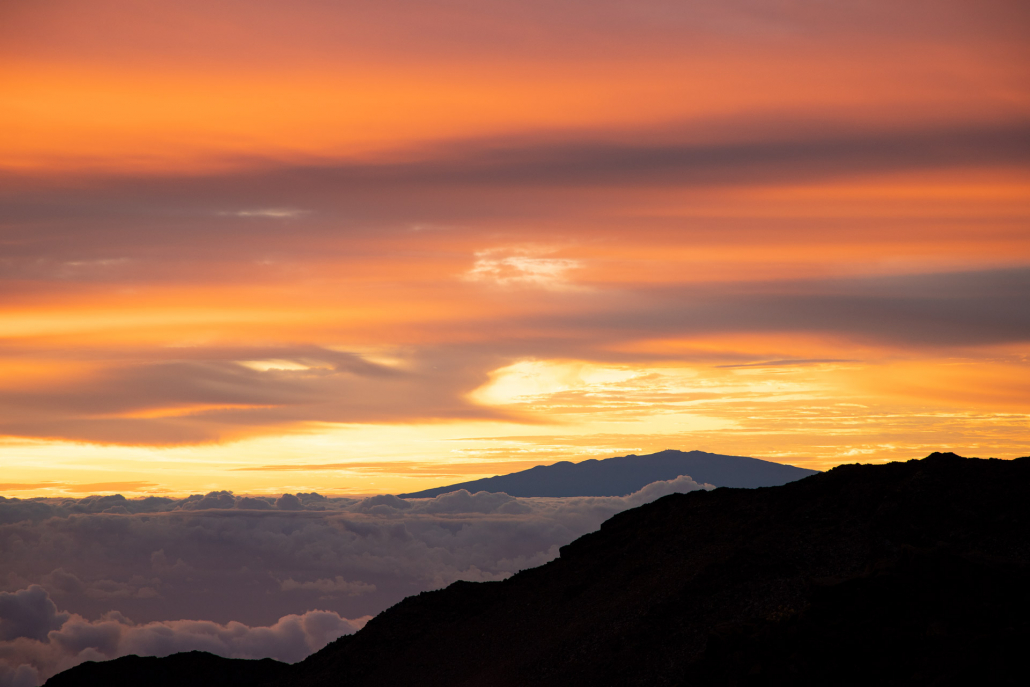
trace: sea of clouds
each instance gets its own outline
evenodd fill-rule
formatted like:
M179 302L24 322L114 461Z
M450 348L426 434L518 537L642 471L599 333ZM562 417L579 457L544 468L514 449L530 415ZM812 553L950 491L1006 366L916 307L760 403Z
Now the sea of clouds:
M285 494L279 497L237 496L225 491L181 499L92 496L80 499L0 499L0 605L0 687L34 687L50 676L86 660L103 660L130 654L159 656L196 649L234 658L272 658L295 663L341 636L359 630L369 618L409 595L445 586L457 580L496 581L559 556L559 547L594 529L614 514L670 494L711 487L682 476L672 481L655 482L626 497L516 498L500 493L457 491L429 499L404 500L387 494L364 499L328 498L315 493Z

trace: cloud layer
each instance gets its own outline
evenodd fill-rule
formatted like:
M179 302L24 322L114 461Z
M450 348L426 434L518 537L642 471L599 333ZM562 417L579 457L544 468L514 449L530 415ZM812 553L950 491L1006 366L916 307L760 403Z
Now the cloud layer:
M224 491L182 498L125 499L119 496L60 499L0 499L0 556L6 591L0 594L0 685L28 683L83 660L100 660L131 653L159 655L193 649L240 657L269 657L296 662L337 636L356 630L369 617L409 595L462 580L498 580L556 557L559 547L596 528L611 515L671 493L708 488L685 476L654 483L627 497L520 499L497 493L457 491L431 499L403 500L388 494L364 499L332 499L311 493L266 497L238 497ZM168 620L185 616L198 620Z
M209 621L187 620L135 623L116 611L108 612L93 622L78 615L65 613L54 616L54 602L40 585L32 585L15 593L0 592L0 621L7 626L7 632L0 644L0 687L34 687L50 676L84 661L101 661L127 655L162 656L185 651L204 651L231 658L271 658L287 662L297 662L341 636L358 631L369 618L348 620L333 612L315 610L283 617L269 626L253 627L237 622L222 624Z
M969 348L1018 344L1030 340L1030 315L1023 304L1030 299L1030 270L1022 267L974 271L825 279L758 281L742 284L641 286L633 290L564 293L556 296L544 311L513 314L502 309L447 328L450 337L467 341L405 347L389 365L352 353L311 345L287 347L195 347L152 351L151 360L119 361L120 351L93 351L99 359L79 361L90 373L52 380L42 388L32 383L0 385L0 434L127 444L189 444L284 432L315 423L396 423L448 420L525 420L531 417L494 405L479 404L469 394L486 383L493 371L521 359L623 360L630 363L689 360L680 346L663 353L616 355L612 349L632 348L650 340L685 341L738 336L817 337L830 342L823 350L868 355L868 347L910 355L915 351L943 355ZM737 353L725 348L722 359L710 348L704 356L716 364L747 363ZM439 336L439 325L426 325L421 333L430 340ZM539 273L519 274L497 280L546 279ZM552 287L564 287L558 271L546 273ZM499 341L492 333L502 329L514 335Z

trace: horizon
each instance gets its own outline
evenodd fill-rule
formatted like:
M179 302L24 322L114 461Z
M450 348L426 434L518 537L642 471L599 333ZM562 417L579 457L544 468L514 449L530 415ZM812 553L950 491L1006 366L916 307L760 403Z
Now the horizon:
M608 458L588 458L578 461L563 460L550 463L542 463L508 473L501 473L477 477L472 480L435 485L418 490L421 492L452 487L456 490L465 489L466 484L494 477L502 477L526 472L534 467L550 467L562 463L569 463L575 465L589 461L597 462L617 458L644 457L656 454L646 454L642 456L628 454L624 456L612 456ZM124 496L121 492L114 490L93 490L71 493L55 494L41 493L3 497L10 499L84 499L93 496ZM926 456L902 458L874 463L841 463L825 470L815 470L811 468L801 468L814 470L813 474L818 474L832 469L836 467L918 461L936 455L954 455L965 459L980 460L997 460L992 456L962 456L951 451L935 451ZM363 500L383 495L395 495L406 500L411 499L430 499L436 496L416 496L378 492L361 493L324 491L312 494L332 499ZM154 496L160 496L175 500L181 500L191 497L209 495L216 492L188 492L164 492L157 494L137 493L125 499L130 500L139 500ZM223 490L236 497L244 497L251 496L268 499L292 493L283 491L243 492L230 490ZM676 452L681 453L703 453L720 457L727 455L696 450L664 449L654 453ZM788 463L747 456L754 459L789 467L802 467ZM515 498L553 498L551 497L528 497L516 496ZM688 474L684 474L680 477L693 478ZM1025 458L1030 456L1017 456L1017 458Z
M674 452L679 453L700 453L720 457L728 455L696 450L662 449L651 454L615 456L600 458L587 458L577 461L562 460L546 463L541 463L507 473L490 474L459 482L435 485L418 490L422 491L460 485L493 477L500 477L524 472L535 467L549 467L562 463L578 464L590 461L596 462L617 458L646 457L662 453ZM57 494L48 493L48 487L41 485L39 489L23 490L21 495L7 498L50 499L86 498L90 496L124 495L116 489L93 489L87 492L81 491ZM332 498L362 499L385 494L382 492L362 493L323 491L316 494ZM159 494L132 492L136 495L127 498L142 499L151 496L159 496L180 499L191 496L204 496L199 492L176 492L164 491ZM275 497L291 492L276 491L254 492L240 492L229 489L223 490L236 496ZM791 464L777 461L764 461L790 467L799 467ZM84 485L88 487L117 485ZM752 457L745 457L763 461L764 459ZM405 497L401 498L430 498L428 497ZM0 493L4 486L0 483ZM53 487L55 491L62 487ZM687 478L691 475L681 475ZM24 491L34 492L29 494Z
M750 2L528 3L361 4L100 0L87 12L69 2L7 4L0 12L0 76L5 83L0 146L0 493L269 491L405 492L554 461L649 452L672 444L823 469L853 461L885 461L943 450L1011 458L1028 452L1030 301L1030 101L1026 7L1008 0L975 5L951 0L926 8L869 0L831 7L809 1L760 7Z

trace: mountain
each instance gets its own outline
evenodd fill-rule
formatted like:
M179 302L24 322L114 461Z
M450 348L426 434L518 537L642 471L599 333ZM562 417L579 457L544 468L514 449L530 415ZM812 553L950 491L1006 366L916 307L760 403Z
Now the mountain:
M672 495L614 516L595 531L562 548L560 558L497 583L457 582L442 590L412 596L374 618L357 634L340 638L310 658L251 684L355 687L410 684L452 687L538 685L912 685L1021 684L1025 638L1030 635L1030 595L1025 594L1025 580L1030 578L1030 457L1011 461L965 459L953 454L934 454L923 460L879 465L848 465L774 488L701 491ZM125 659L82 665L52 678L48 686L145 684ZM226 677L208 680L200 669L184 685L227 685ZM182 654L155 662L184 660Z
M87 662L53 677L45 684L106 687L126 685L153 687L249 687L268 684L289 685L288 675L291 665L270 659L252 660L228 659L205 652L191 651L160 658L152 657L126 656L109 662Z
M780 485L812 475L817 471L746 457L720 455L697 451L666 450L643 456L631 455L600 460L592 459L577 463L563 461L547 466L537 466L524 471L398 495L402 498L429 498L461 489L474 493L480 491L501 492L520 497L623 496L634 492L655 481L671 480L687 474L697 482L727 487L750 488Z

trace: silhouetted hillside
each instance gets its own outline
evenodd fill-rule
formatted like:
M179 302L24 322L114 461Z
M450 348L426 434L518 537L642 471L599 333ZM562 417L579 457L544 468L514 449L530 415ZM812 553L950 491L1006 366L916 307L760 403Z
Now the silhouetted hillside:
M194 686L243 687L272 683L286 685L287 671L291 669L291 665L270 659L254 660L234 660L199 651L190 651L161 658L151 657L128 656L108 662L87 662L47 680L47 685L74 685L78 687L105 687L109 685L130 685L150 687L190 687Z
M675 494L609 519L600 529L561 549L561 558L498 583L456 583L445 589L408 598L373 619L359 633L339 639L305 661L268 678L265 684L366 686L415 684L425 686L606 685L1015 684L1014 669L1022 670L1023 642L1030 632L1030 602L1024 588L1030 572L1030 458L1008 461L964 459L952 454L934 454L924 460L875 466L843 466L782 487ZM87 669L93 685L144 684L123 670L127 658L75 668L52 679L51 685L79 685ZM183 685L226 685L225 678L206 682L199 673Z
M400 495L404 498L429 498L461 489L474 493L480 491L501 492L520 497L625 496L655 481L671 480L687 474L697 482L727 487L750 488L780 485L812 475L817 471L747 457L719 455L698 451L668 450L644 456L631 455L600 460L591 459L578 463L564 461L548 466L537 466L528 470Z

